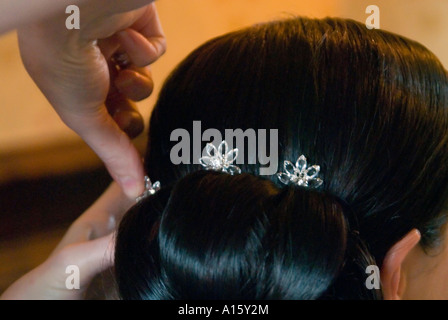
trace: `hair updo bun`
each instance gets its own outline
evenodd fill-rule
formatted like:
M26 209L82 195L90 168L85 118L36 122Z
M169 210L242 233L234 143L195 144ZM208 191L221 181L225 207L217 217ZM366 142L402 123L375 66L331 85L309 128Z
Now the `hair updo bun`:
M414 227L421 232L420 246L424 251L434 249L443 244L448 216L445 210L448 196L448 78L446 70L436 56L419 43L383 30L368 30L363 23L339 18L311 19L302 16L253 26L217 37L200 46L178 65L165 82L151 114L144 168L153 181L160 181L166 187L131 210L124 219L118 235L117 252L117 275L122 297L129 299L204 298L231 297L352 299L381 298L381 290L367 290L366 285L366 266L376 264L380 267L388 251ZM195 173L201 166L195 163L195 150L203 150L208 140L190 144L183 154L189 161L174 165L170 153L178 143L171 135L176 130L182 130L195 140L194 121L200 121L202 133L213 127L225 135L226 129L277 130L278 154L266 143L266 154L257 152L260 161L252 164L249 154L255 143L240 148L241 171L255 176L230 177L209 172ZM268 151L278 165L303 154L321 166L322 193L297 187L276 187L277 175L266 176L270 183L257 177L265 166Z
M172 188L163 188L131 209L124 218L119 228L115 256L115 263L118 285L123 299L305 299L332 298L336 288L332 286L348 265L350 272L357 271L352 267L358 255L354 252L360 248L352 245L350 225L343 211L343 206L337 198L312 190L294 186L279 188L272 182L249 174L233 176L224 173L199 171L180 179Z

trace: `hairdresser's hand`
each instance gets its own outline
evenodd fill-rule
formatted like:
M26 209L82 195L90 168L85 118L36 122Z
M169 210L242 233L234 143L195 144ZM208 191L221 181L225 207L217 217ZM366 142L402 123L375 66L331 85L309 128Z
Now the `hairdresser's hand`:
M144 128L142 117L131 101L139 101L149 96L153 88L153 83L147 66L155 61L164 53L166 46L165 38L157 14L155 4L148 4L152 0L128 0L124 1L90 0L79 4L81 26L80 30L67 30L65 21L69 15L64 11L50 19L21 28L18 32L21 57L28 72L53 106L63 121L83 138L104 162L110 173L131 199L137 196L144 190L144 173L141 157L129 138L138 135ZM128 62L115 63L117 55L127 58Z
M113 265L114 238L112 233L122 216L135 202L130 200L124 195L119 187L114 183L109 188L87 211L74 222L62 240L47 260L42 264L25 275L10 286L2 295L0 299L27 300L38 300L49 299L53 300L82 299L92 279L102 271ZM73 272L66 273L67 267L75 265L79 268L80 282L80 289L67 289L66 282Z

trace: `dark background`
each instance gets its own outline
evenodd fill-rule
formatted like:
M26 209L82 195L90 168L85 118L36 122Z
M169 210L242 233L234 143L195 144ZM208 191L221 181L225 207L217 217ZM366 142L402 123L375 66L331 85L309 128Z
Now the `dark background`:
M60 240L71 223L80 215L100 196L110 183L111 179L105 168L101 167L93 170L77 173L29 180L15 181L0 186L0 294L4 291L10 284L45 260Z

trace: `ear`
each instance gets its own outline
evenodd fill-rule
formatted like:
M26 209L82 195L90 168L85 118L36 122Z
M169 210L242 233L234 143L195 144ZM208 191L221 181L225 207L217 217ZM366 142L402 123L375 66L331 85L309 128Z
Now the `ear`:
M402 266L403 262L409 253L419 242L421 238L420 232L416 229L413 229L404 237L390 248L384 259L381 270L381 282L384 300L400 300L405 284L405 280L402 276Z

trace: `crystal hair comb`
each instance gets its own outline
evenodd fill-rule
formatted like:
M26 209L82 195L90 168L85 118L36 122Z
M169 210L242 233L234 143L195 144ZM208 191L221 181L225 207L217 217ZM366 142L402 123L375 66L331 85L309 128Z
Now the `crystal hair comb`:
M136 198L136 202L139 202L144 199L151 195L155 194L161 187L161 185L159 181L158 181L153 184L151 182L150 178L147 176L145 176L145 190L141 195Z
M279 180L286 185L291 184L295 184L301 186L313 188L317 188L323 184L323 180L317 177L320 171L320 165L314 165L308 168L307 165L307 160L305 156L301 155L297 160L295 165L288 161L284 161L284 173L277 173Z
M222 141L218 147L218 149L211 143L206 144L206 151L208 155L200 158L199 160L200 164L208 170L222 171L228 173L232 175L241 173L241 169L239 167L232 164L236 159L238 155L238 150L237 148L230 150L226 141Z

